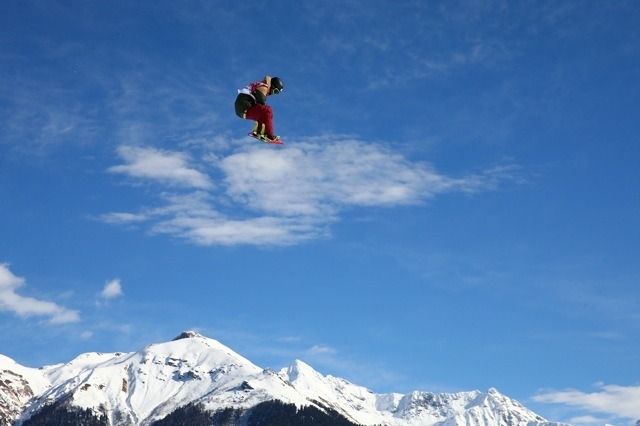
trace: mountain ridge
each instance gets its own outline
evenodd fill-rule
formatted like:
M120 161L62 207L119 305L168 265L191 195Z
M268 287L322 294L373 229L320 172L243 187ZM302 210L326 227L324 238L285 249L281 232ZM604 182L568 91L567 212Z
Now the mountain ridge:
M66 363L34 369L22 366L5 356L0 356L0 425L39 425L45 415L62 417L74 415L94 419L85 424L126 425L150 425L168 418L180 418L175 414L190 409L200 412L205 425L217 413L226 413L228 424L248 424L250 418L280 410L302 415L323 422L309 424L335 424L345 421L355 425L424 426L434 425L445 426L499 426L503 425L550 426L555 425L492 388L485 392L435 393L415 391L407 394L379 394L340 378L322 375L300 359L279 371L261 368L216 340L205 337L196 332L187 331L168 342L148 345L135 353L84 353Z

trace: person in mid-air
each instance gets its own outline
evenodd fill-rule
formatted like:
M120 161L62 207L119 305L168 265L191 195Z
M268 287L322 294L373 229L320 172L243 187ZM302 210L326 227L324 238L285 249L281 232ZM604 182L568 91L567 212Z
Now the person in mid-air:
M256 121L252 136L268 142L279 141L280 138L274 134L273 121L273 113L271 107L265 104L267 97L271 95L276 95L280 93L285 89L282 80L277 77L266 76L262 82L254 82L239 91L235 104L235 110L237 115L242 118Z

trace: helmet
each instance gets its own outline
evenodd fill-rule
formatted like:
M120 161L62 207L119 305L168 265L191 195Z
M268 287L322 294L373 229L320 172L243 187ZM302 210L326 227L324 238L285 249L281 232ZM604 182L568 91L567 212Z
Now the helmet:
M277 77L273 77L271 80L271 94L278 94L284 90L284 85L281 79Z

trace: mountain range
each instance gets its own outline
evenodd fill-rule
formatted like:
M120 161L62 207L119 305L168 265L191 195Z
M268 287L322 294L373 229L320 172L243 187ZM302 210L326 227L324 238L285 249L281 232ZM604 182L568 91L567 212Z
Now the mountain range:
M551 426L560 424L550 422L494 389L455 393L414 392L406 394L378 394L340 378L322 375L298 359L290 366L279 371L261 368L217 341L191 331L181 334L170 342L151 344L136 352L128 353L85 353L66 363L34 369L23 366L0 354L0 425L32 426L37 425L151 425L160 426L183 425L276 426L301 425L470 426Z

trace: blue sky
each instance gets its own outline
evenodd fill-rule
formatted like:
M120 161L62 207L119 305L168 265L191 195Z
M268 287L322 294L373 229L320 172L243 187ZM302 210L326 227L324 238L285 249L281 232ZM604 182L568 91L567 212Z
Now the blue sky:
M265 367L281 368L300 358L322 373L343 377L378 392L485 390L493 386L551 420L588 424L629 424L640 418L639 207L640 6L636 2L560 1L276 1L139 2L4 1L0 9L0 352L29 367L64 362L85 351L135 351L147 343L168 340L186 329L197 329ZM234 116L236 90L266 75L281 76L287 88L272 99L276 132L287 142L283 148L264 145L244 136L253 125Z

